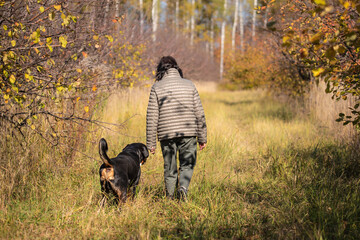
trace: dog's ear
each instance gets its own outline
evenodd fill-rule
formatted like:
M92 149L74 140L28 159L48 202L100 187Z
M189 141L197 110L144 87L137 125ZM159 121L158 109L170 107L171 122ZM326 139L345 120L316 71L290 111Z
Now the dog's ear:
M147 147L145 146L147 145L142 145L141 152L141 154L143 158L141 161L141 164L143 164L147 161L146 160L149 156L149 152Z
M149 152L147 147L145 146L147 145L143 145L142 152L144 158L148 158L149 156Z

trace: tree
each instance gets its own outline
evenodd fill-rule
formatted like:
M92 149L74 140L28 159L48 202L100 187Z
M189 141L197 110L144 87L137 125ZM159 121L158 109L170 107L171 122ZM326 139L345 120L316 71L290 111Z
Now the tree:
M223 76L224 62L224 48L225 40L226 22L227 4L227 0L224 0L224 4L223 17L221 28L221 39L220 62L220 78L221 80Z

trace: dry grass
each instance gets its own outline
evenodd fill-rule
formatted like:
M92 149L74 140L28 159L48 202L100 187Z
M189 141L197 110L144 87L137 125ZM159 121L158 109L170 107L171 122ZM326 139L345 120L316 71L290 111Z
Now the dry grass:
M109 156L115 156L128 142L145 142L145 118L149 89L136 89L112 95L107 101L98 106L95 118L122 126L108 125L110 129L99 131L94 128L92 134L88 134L82 150L93 159L78 154L69 167L66 163L55 165L37 165L43 176L33 180L31 185L23 183L28 189L27 198L11 198L7 205L3 206L0 215L0 239L23 238L46 238L63 239L74 238L97 239L221 239L237 238L244 239L355 238L359 236L358 222L359 188L358 178L360 174L355 167L358 162L346 146L336 142L331 133L306 117L293 111L288 105L271 99L264 91L223 92L215 90L214 84L198 85L208 124L208 147L198 155L198 161L190 187L189 203L180 203L164 199L163 164L160 150L150 157L143 167L140 187L136 198L127 202L120 210L113 206L99 207L100 195L99 177L97 172L101 162L98 156L97 144L100 137L105 137L109 145ZM40 162L52 161L45 157Z
M339 113L351 114L349 108L354 106L354 100L351 96L346 99L348 100L341 100L337 101L332 99L331 94L325 93L326 85L323 81L318 84L312 84L309 95L309 106L316 119L321 122L323 126L325 126L335 133L340 140L345 140L350 139L355 135L354 127L350 124L344 127L343 124L335 121L339 117Z

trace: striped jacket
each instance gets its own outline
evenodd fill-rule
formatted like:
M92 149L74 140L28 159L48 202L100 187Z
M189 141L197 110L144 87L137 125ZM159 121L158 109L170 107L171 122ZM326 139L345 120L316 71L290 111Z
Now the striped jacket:
M207 130L204 111L201 102L199 95L195 86L191 81L182 78L177 70L171 67L167 72L162 79L154 84L151 89L147 111L146 126L147 148L156 148L156 134L159 141L180 137L185 137L196 136L199 143L207 143Z

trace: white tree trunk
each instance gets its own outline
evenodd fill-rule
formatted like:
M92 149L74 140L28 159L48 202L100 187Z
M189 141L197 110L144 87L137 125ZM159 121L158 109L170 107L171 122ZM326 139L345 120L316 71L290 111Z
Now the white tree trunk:
M119 18L120 14L120 0L116 0L115 5L115 18Z
M252 38L253 42L255 39L255 35L256 35L255 31L256 27L256 15L257 9L256 11L257 5L257 0L254 0L254 4L253 17L252 32Z
M264 28L266 29L268 21L268 9L269 11L268 6L266 6L265 14L264 19Z
M175 13L175 26L176 34L178 34L179 28L179 0L176 0Z
M241 52L244 52L244 13L243 9L244 4L243 0L240 0L239 13L240 17L239 15L240 23L240 46Z
M194 38L195 22L195 0L191 0L191 11L190 28L191 28L190 31L190 45L193 45Z
M144 21L143 6L143 0L139 0L140 16L140 34L143 35Z
M236 50L235 49L235 45L236 31L238 19L238 4L239 0L235 0L235 6L234 19L232 33L232 51Z
M105 10L103 24L104 28L106 28L108 20L108 16L110 4L110 0L106 0Z
M156 34L158 26L158 0L153 0L152 5L152 30L153 34L152 36L154 43L156 40Z
M211 19L210 35L210 54L213 59L214 56L214 17L216 16L212 16Z
M227 0L224 0L224 9L223 20L221 30L221 42L220 59L220 77L221 81L223 77L224 59L224 45L225 39L226 21L225 17L226 19L227 4Z

